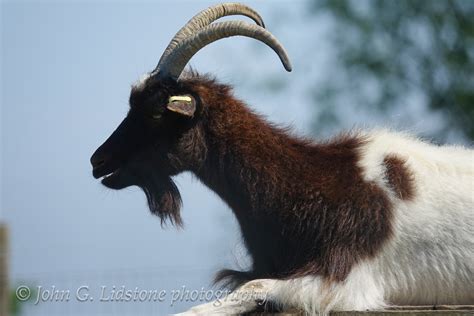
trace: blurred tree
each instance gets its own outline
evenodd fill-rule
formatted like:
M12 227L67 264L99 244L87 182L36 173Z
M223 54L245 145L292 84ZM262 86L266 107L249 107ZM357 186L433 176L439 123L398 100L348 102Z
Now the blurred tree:
M22 301L19 300L16 293L15 289L13 289L10 291L9 300L9 309L10 315L14 316L18 316L21 315L21 305Z
M34 302L34 298L37 297L38 293L35 286L29 286L27 287L31 290L29 298L25 300L20 300L17 293L15 288L10 289L9 296L9 315L14 316L19 316L24 314L24 307L28 304L33 304ZM21 285L27 284L26 282Z
M317 102L324 106L324 111L319 116L319 120L315 126L325 126L329 122L337 120L333 105L350 100L360 106L378 110L382 115L407 100L407 96L417 95L419 100L429 109L442 114L445 123L435 127L431 136L439 140L445 140L450 131L460 134L470 140L474 140L474 0L448 0L442 1L420 0L369 0L365 1L325 0L310 0L310 14L329 13L334 23L330 37L336 53L337 73L329 75L323 88L318 87L314 96Z

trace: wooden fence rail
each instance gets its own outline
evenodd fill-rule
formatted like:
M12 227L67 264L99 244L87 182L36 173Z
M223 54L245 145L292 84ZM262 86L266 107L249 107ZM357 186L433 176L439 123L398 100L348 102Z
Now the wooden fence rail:
M438 305L436 306L405 306L395 307L382 311L349 311L331 312L329 316L400 316L404 315L415 316L461 316L474 315L474 305ZM296 311L288 311L290 312L274 313L253 313L248 316L304 316L304 313Z

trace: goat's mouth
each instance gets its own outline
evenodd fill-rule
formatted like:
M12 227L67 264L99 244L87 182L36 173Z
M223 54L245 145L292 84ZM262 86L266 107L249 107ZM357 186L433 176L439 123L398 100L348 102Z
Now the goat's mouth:
M118 169L103 176L102 177L101 183L108 188L111 189L119 190L135 184L136 184L131 177L127 175L123 168L118 168Z
M114 166L104 164L104 162L93 167L92 173L93 177L97 179L108 176L114 173L118 168Z
M100 166L93 168L93 176L97 179L102 178L101 183L108 188L113 189L119 190L134 184L136 184L131 181L131 177L127 176L127 175L121 167L101 165Z
M131 162L116 168L108 168L94 169L93 174L96 179L102 178L101 183L108 188L118 190L135 185L141 188L146 196L149 208L152 213L160 217L163 224L167 219L173 224L180 226L182 225L180 214L181 202L179 191L170 176L148 167L145 162L139 163Z

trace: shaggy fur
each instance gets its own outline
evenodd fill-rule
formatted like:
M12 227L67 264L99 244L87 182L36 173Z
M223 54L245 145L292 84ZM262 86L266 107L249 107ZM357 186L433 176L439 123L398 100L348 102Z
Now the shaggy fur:
M464 148L437 147L403 135L386 131L362 132L342 135L327 142L316 142L296 137L288 130L271 124L234 97L229 86L220 84L209 78L191 72L176 82L147 77L132 89L129 113L123 124L91 158L96 178L113 172L102 181L106 186L117 189L131 185L138 185L144 189L152 212L177 224L181 223L179 194L170 177L184 171L191 171L229 205L238 221L245 244L252 259L252 265L248 271L223 270L216 278L236 288L256 291L277 304L302 308L311 314L343 309L360 310L382 308L390 304L461 304L474 303L474 239L472 231L474 200L472 193L474 175L473 152ZM218 305L205 305L192 309L187 315L232 314L249 311L257 307L257 300L247 299ZM190 94L196 101L196 109L192 117L167 111L165 105L169 96ZM149 118L158 113L161 118L155 121ZM134 139L133 146L124 141Z
M207 186L217 193L233 210L240 225L245 243L253 261L253 268L246 273L226 271L220 274L218 278L235 277L234 281L259 278L291 278L298 276L318 274L333 280L342 281L356 262L374 255L391 233L391 205L384 192L373 183L363 181L360 168L356 165L359 147L365 142L364 138L356 135L345 135L327 143L320 144L290 136L288 131L268 124L231 95L229 88L209 80L188 81L197 91L206 108L202 118L204 122L203 126L207 141L207 156L198 169L192 170Z
M394 192L400 199L409 200L414 199L414 180L413 175L406 165L406 161L400 158L395 155L389 155L385 157L383 162L385 166L386 170L387 183Z

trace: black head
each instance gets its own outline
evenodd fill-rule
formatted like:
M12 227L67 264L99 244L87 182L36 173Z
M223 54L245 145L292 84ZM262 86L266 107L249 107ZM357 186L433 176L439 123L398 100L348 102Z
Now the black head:
M179 210L181 202L179 192L170 177L182 171L191 169L194 165L198 163L204 149L202 139L195 136L202 134L197 131L201 105L199 97L190 87L172 80L163 80L152 76L142 80L132 88L130 99L130 109L126 117L113 133L95 152L90 159L93 167L93 177L102 179L102 184L111 189L121 189L134 185L141 187L146 194L151 211L159 215L164 221L167 217L178 224L180 223Z

